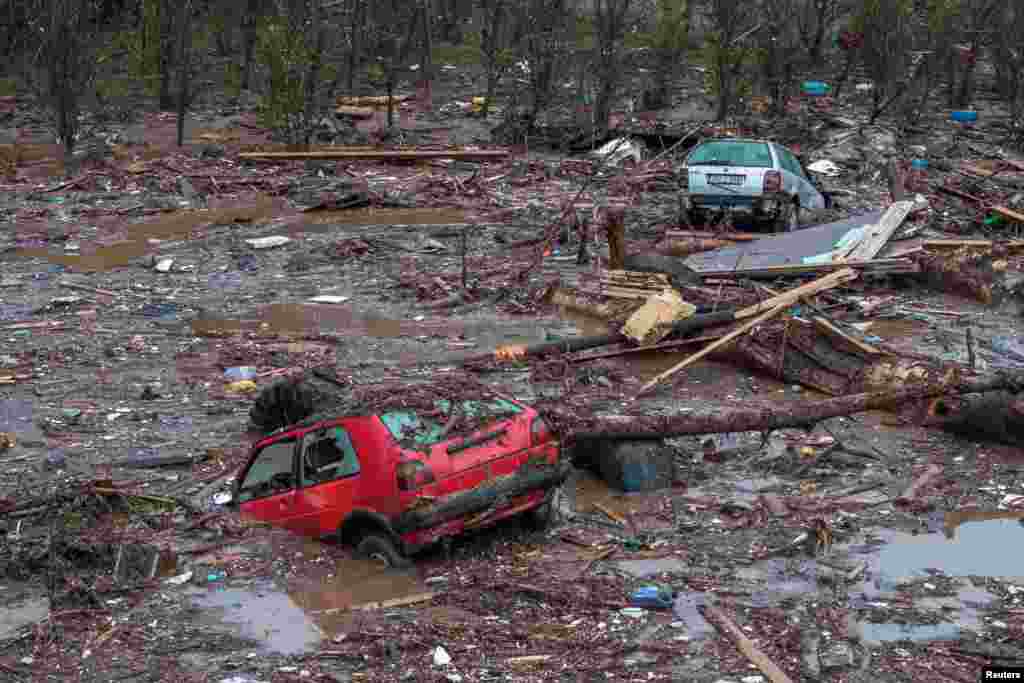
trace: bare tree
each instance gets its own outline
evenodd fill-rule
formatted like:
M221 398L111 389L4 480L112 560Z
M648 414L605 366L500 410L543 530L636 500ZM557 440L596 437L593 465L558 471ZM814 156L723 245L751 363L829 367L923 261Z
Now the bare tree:
M612 104L621 75L622 50L628 15L633 4L632 0L594 0L594 18L596 27L595 64L595 71L597 79L597 92L594 105L594 124L601 129L608 127Z
M1002 10L998 24L1003 29L997 33L994 54L994 60L997 84L1010 112L1012 126L1019 137L1024 131L1024 44L1020 41L1024 33L1024 7L1018 4L1007 4Z
M669 87L672 80L677 75L689 44L689 36L692 7L696 0L657 0L655 8L656 27L654 31L653 48L656 52L657 65L654 77L654 88L645 94L644 109L655 109L670 105Z
M509 65L509 60L506 54L507 38L510 17L509 0L475 0L483 16L480 32L480 52L486 80L486 92L481 114L485 119L488 115L500 80Z
M36 77L34 81L35 89L52 114L56 139L63 149L65 174L72 175L74 147L79 137L83 101L93 85L96 63L94 52L98 44L96 13L97 8L94 3L80 0L37 0L37 5L32 10L32 27L39 42L35 57Z
M800 0L794 3L792 21L811 63L816 63L821 59L826 35L842 14L843 8L841 0Z
M952 106L961 107L969 106L973 97L977 59L981 49L987 45L989 33L995 18L1004 8L1016 6L1016 3L1008 3L1004 0L960 0L959 23L963 38L963 49L959 51L961 57L959 86L954 90L951 79L950 90ZM956 60L951 60L951 78L956 68ZM1016 40L1021 41L1024 37L1017 35Z
M751 43L747 39L759 26L761 19L758 12L751 11L751 4L745 0L708 0L709 17L712 24L712 31L707 35L705 48L712 78L712 85L718 100L716 114L719 120L726 118L736 103L744 70L753 54Z
M530 92L530 110L528 116L528 128L532 126L540 112L549 104L556 72L566 64L570 51L570 36L575 17L570 0L525 0L517 4L515 17L516 25L513 44L517 46L519 56L526 68Z
M776 114L781 114L801 65L798 61L801 51L811 49L805 40L804 27L793 18L799 17L806 12L808 7L818 0L764 0L762 9L764 14L763 28L757 32L757 41L761 48L761 75L773 102L773 109Z
M855 23L863 39L861 54L865 66L873 81L872 96L873 100L870 118L871 124L894 102L903 95L910 81L908 72L912 64L910 52L912 0L866 0Z

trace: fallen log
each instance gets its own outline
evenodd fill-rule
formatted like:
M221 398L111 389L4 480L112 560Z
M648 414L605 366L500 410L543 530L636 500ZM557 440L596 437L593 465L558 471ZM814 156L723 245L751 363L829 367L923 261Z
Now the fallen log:
M251 161L273 162L303 160L372 161L421 161L441 159L468 161L478 161L501 160L507 158L510 153L506 150L396 150L381 149L352 151L338 150L327 150L303 152L257 152L239 153L239 159Z
M752 642L743 632L722 610L712 605L705 605L699 608L706 619L733 642L739 651L743 654L773 683L793 683L792 679L786 674L769 658L755 646Z
M876 391L811 401L775 402L769 405L725 405L700 402L695 407L673 415L658 416L630 414L585 415L554 403L538 401L537 406L562 439L611 439L634 440L668 438L679 436L750 431L768 431L789 428L805 428L826 419L868 411L892 409L908 402L949 395L970 394L1006 391L1016 394L1024 390L1024 374L1005 374L964 379L952 368L941 381L918 384L885 391Z
M656 251L662 254L679 257L683 257L702 252L715 250L720 248L732 246L733 243L725 240L717 239L673 239L657 247Z
M1024 445L1024 401L1009 392L992 392L985 394L972 394L955 397L940 397L932 401L928 409L928 418L925 423L961 435L976 439L983 439L1020 447Z
M609 258L608 269L613 270L623 269L626 257L625 240L625 223L624 210L620 207L611 207L605 211L605 224L606 234L609 246Z

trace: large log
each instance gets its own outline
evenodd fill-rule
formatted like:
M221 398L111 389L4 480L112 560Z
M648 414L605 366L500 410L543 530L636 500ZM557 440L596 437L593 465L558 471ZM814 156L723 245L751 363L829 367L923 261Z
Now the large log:
M954 433L972 438L989 440L1014 446L1024 446L1024 401L1010 392L992 392L985 394L972 394L954 397L941 397L932 401L929 407L927 424L938 427Z
M693 435L750 431L764 431L811 426L823 420L872 410L891 409L906 403L940 396L1008 391L1016 394L1024 389L1024 374L1004 374L975 378L961 379L956 370L950 369L941 381L923 383L890 390L856 394L822 400L774 403L760 406L745 405L739 406L699 402L690 410L672 415L658 416L635 414L596 415L580 414L562 405L538 403L538 407L563 439L649 439Z

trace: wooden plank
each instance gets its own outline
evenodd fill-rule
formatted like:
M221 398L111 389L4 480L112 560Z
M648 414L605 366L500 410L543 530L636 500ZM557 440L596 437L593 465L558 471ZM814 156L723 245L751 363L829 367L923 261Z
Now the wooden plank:
M301 160L343 160L414 161L421 161L441 159L472 161L501 160L509 156L509 150L383 150L332 151L294 152L252 152L239 154L239 158L244 160L270 162Z
M768 279L785 276L811 275L839 270L843 268L851 268L864 272L913 273L919 272L918 266L912 261L905 259L876 259L869 261L849 261L819 264L806 264L744 269L713 271L701 271L697 273L704 279L749 278L751 279L762 278Z
M1024 214L1018 212L1003 206L993 206L991 210L1012 222L1024 224Z
M780 669L777 665L755 646L752 642L743 632L722 610L713 605L704 605L701 611L707 620L730 638L741 653L745 656L773 683L793 683L792 679Z
M387 609L411 605L429 601L433 599L438 594L431 592L426 592L385 600L365 603L352 607L352 611L362 611L382 609Z
M998 245L1010 250L1020 249L1024 248L1024 240L1020 240L1005 242L994 242L990 240L924 240L921 245L925 249L956 249L964 247L981 248L989 248Z
M846 333L826 319L817 315L813 320L814 325L821 331L828 335L841 339L856 348L866 353L878 355L882 353L879 349L853 336Z
M995 171L987 169L969 162L964 162L960 165L961 170L984 178L988 178L995 175Z
M772 297L752 306L741 309L735 313L735 318L740 319L752 316L779 305L793 305L800 300L857 278L857 274L853 269L845 268L836 272L828 274L823 277Z
M845 269L784 293L755 306L742 309L734 314L736 319L753 314L768 302L777 302L771 309L753 318L733 331L655 377L641 388L636 396L644 394L663 380L728 344L757 325L781 313L798 300L831 288L857 277L855 270Z
M377 110L373 108L366 107L346 106L339 106L334 110L337 115L360 119L368 119L373 117Z
M762 235L747 233L739 233L703 231L669 230L665 234L665 239L715 239L726 240L736 242L745 242L754 241L761 239Z
M870 261L881 251L914 208L915 203L911 201L901 201L891 204L877 224L870 227L864 237L845 253L841 255L841 261Z

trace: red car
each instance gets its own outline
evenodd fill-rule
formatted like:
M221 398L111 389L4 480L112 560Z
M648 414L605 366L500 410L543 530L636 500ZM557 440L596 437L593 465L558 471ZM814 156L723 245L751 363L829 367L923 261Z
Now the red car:
M408 564L407 556L438 540L489 525L514 514L527 513L535 523L545 524L551 513L553 490L566 478L570 465L560 459L559 443L538 412L513 400L497 396L452 402L438 398L433 411L386 408L370 414L345 417L313 417L259 440L236 480L233 502L244 516L264 521L313 537L340 536L341 542L355 546L357 556L377 558L393 566Z

